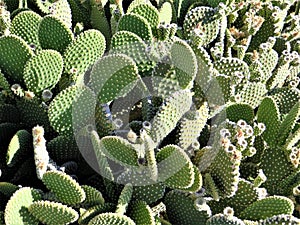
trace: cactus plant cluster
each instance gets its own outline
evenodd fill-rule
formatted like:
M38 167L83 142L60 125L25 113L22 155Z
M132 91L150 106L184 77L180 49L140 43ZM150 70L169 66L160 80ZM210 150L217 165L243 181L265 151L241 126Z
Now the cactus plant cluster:
M9 225L36 224L54 225L61 224L94 225L98 224L177 225L225 225L300 224L300 21L300 5L298 0L272 0L268 1L246 0L135 0L131 1L109 0L0 0L0 223Z

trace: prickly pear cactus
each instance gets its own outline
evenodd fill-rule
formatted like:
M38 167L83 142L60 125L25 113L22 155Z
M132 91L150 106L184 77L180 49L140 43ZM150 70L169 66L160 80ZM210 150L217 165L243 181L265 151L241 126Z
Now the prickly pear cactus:
M227 225L300 224L300 45L299 0L246 1L214 0L201 1L191 0L156 1L138 0L0 0L0 224L15 225L65 225L69 224L90 225L108 224L149 225L169 224L180 225Z

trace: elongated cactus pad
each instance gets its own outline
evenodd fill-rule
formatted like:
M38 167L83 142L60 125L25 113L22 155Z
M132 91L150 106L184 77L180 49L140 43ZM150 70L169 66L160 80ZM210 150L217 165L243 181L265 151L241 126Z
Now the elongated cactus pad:
M7 156L6 161L8 166L12 166L17 164L16 163L20 162L20 159L30 152L31 149L32 151L32 138L29 132L25 130L19 130L14 136L11 140L7 151Z
M121 215L114 213L104 213L96 216L87 224L90 225L101 225L114 224L131 225L135 225L134 221L128 217L123 215Z
M269 97L265 97L267 98L264 98L260 105L258 109L257 116L257 121L260 122L264 123L266 127L266 131L262 134L264 139L268 144L272 146L276 143L276 138L278 133L279 125L280 127L279 115L279 111L278 107L273 99Z
M291 215L294 209L294 205L292 201L288 198L280 196L271 196L260 200L259 200L255 202L250 205L244 210L240 213L240 218L244 219L255 220L266 219L266 218L278 215L283 214Z
M76 221L79 217L78 212L71 208L67 206L57 202L43 201L42 199L41 201L37 201L31 204L28 209L30 213L42 222L47 225L68 224Z
M67 204L72 205L83 202L84 201L86 197L85 193L83 189L73 178L66 174L62 172L56 171L49 171L44 174L44 175L42 180L48 189L55 193L56 197L63 203Z
M54 87L58 82L61 76L63 69L63 59L59 52L52 50L43 50L36 55L31 58L26 64L24 70L24 77L25 83L28 89L36 93L38 93L48 88L50 89Z
M122 165L127 166L138 166L138 158L137 153L133 146L126 140L121 138L122 137L113 137L107 136L103 138L102 138L100 142L101 148L104 154L109 158Z
M156 144L162 141L175 127L180 118L190 109L192 102L191 94L192 95L189 91L185 90L184 91L180 91L176 92L171 96L165 100L165 102L160 109L156 115L153 119L152 127L151 129L153 132L150 131L150 135Z
M36 225L38 224L38 220L33 216L29 213L28 208L32 203L36 201L41 199L41 197L40 193L36 190L28 187L24 187L16 191L10 199L7 204L5 210L4 219L5 217L5 224L11 224L26 225L24 224L31 225Z
M145 225L143 224L155 225L155 220L154 215L151 210L151 209L145 202L141 201L136 201L129 205L129 206L127 214L135 223L137 225Z

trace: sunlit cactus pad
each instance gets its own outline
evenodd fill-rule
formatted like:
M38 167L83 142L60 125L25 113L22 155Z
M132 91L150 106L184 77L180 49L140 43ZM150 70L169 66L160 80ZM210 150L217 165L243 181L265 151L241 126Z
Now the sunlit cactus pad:
M246 0L0 0L0 225L164 225L300 225L300 4L299 0L276 0L268 1Z

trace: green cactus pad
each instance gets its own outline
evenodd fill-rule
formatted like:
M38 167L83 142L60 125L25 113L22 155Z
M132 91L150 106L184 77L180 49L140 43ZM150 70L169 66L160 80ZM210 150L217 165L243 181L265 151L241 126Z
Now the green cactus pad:
M96 99L92 91L86 87L74 86L70 86L70 87L62 91L54 98L50 104L48 113L50 122L52 126L59 134L69 136L80 129L92 118L94 114L94 110L96 103Z
M293 216L289 215L278 215L276 216L275 216L262 220L259 221L258 225L272 225L283 224L296 225L300 223L300 220L297 218Z
M1 104L0 107L0 123L4 123L8 122L9 123L19 123L21 119L21 117L20 113L16 107L14 105L10 104Z
M93 5L92 7L91 5L91 10L90 14L91 14L90 18L90 22L92 26L92 28L100 31L105 37L107 45L111 42L111 30L109 22L105 14L105 10L101 9L100 11L97 6Z
M0 37L0 68L3 73L7 75L7 78L11 80L20 84L22 84L23 80L23 71L26 63L31 57L34 53L23 39L15 35L10 35L8 36L4 36Z
M123 30L132 32L136 34L140 37L145 41L151 41L152 39L152 34L151 27L147 20L143 17L139 15L132 13L128 13L120 18L120 20L118 24L117 31L121 31Z
M82 204L86 207L88 206L89 207L97 205L103 205L105 201L100 191L99 191L95 188L91 186L85 185L83 185L81 186L85 193L86 197L86 198Z
M262 66L261 71L262 69L262 76L260 79L263 83L267 81L272 75L272 72L275 68L278 62L278 53L273 49L271 49L267 51L263 51L259 53L259 62L260 62Z
M0 192L5 195L5 196L10 198L19 188L19 187L11 183L7 182L0 182Z
M159 177L159 181L163 182L167 186L176 189L184 189L188 188L192 186L195 180L195 175L193 165L188 156L182 149L174 145L169 145L161 149L160 149L156 156L158 164Z
M237 77L241 77L241 78L246 80L249 79L250 74L249 71L248 65L243 61L237 58L221 58L221 59L214 62L213 64L215 69L217 69L220 74L224 74L230 77L232 81L232 84L236 84L240 82L237 82Z
M217 214L211 217L207 220L206 225L245 225L245 223L240 219L234 216L230 217L226 216L228 215L221 214Z
M31 128L37 125L38 124L42 124L45 130L48 131L53 131L50 127L50 125L47 113L42 107L39 102L33 99L29 101L25 99L21 99L17 101L17 107L21 115L22 120L25 125Z
M37 201L32 203L29 207L28 209L30 213L46 225L68 224L76 221L79 217L78 212L71 208L67 206L57 202L43 201L42 199L41 201Z
M145 169L141 171L137 170L138 171L130 171L122 173L118 178L117 182L124 184L128 183L132 183L134 187L133 188L133 192L132 199L133 201L140 200L144 201L148 204L150 204L157 201L163 197L165 190L165 186L164 184L159 182L155 183L151 178L150 173L147 169Z
M269 89L280 88L284 86L285 81L290 74L289 64L288 62L278 67L277 68L272 74L272 77L268 80L267 84Z
M260 105L258 109L257 116L257 122L260 122L265 124L266 128L265 132L263 133L263 137L266 142L271 146L272 146L276 143L276 139L278 134L278 130L280 126L279 110L277 105L273 98L267 97L265 98L264 98Z
M127 11L127 13L133 13L141 16L145 18L146 20L150 25L152 29L156 29L159 23L159 13L157 9L153 6L150 4L137 4L137 5L130 7Z
M7 150L6 161L8 166L13 166L20 162L21 159L33 150L32 147L32 137L30 133L28 131L24 130L19 130L14 136L11 140Z
M180 118L190 109L192 102L192 93L187 90L182 90L175 93L165 100L165 102L153 119L152 127L150 133L150 135L154 142L157 143L161 142L175 127Z
M192 185L192 186L189 187L185 189L181 189L184 191L191 192L198 192L202 187L203 182L201 173L200 172L198 168L194 165L193 167L194 173L194 179L193 179L194 181Z
M191 39L196 38L201 44L201 45L205 46L214 40L217 36L219 32L220 19L216 18L215 10L212 8L204 6L200 6L195 8L194 8L189 11L188 12L185 17L183 25L184 34L187 39Z
M292 214L294 209L294 205L293 203L289 198L281 196L271 196L257 201L248 206L248 207L241 212L240 217L241 219L256 220L265 219L276 215L285 214L291 215Z
M51 15L49 15L44 17L40 23L39 29L38 30L38 34L39 42L42 48L45 49L52 49L57 51L63 54L67 46L71 43L74 38L74 36L72 32L62 21L55 17Z
M86 72L89 67L96 62L96 60L100 58L103 54L105 50L106 46L105 38L101 32L97 30L91 29L78 35L74 41L70 44L68 46L64 54L64 60L65 64L64 68L65 73L70 74L72 70L76 70L76 74L80 75Z
M212 163L207 170L210 171L211 176L218 190L218 195L221 197L230 197L234 195L237 190L238 181L239 175L239 167L241 160L241 153L237 150L231 150L233 151L225 150L222 146L219 150L216 157L214 159Z
M97 132L96 131L92 131L91 136L91 140L93 147L98 163L100 172L102 176L111 181L115 180L114 179L111 169L106 156L103 152L102 150L102 146L100 144L100 138ZM106 188L110 189L110 185ZM108 183L111 184L110 182Z
M267 91L265 84L264 84L260 82L249 82L243 86L243 88L240 93L241 101L240 103L248 104L255 108L260 104Z
M100 140L101 149L106 156L112 160L122 165L127 166L138 166L138 158L137 153L135 149L127 140L120 137L118 137L106 136Z
M78 161L81 157L80 150L79 152L78 146L75 139L72 137L61 136L57 136L57 137L47 142L46 144L49 155L54 161L60 164L61 164L68 161Z
M275 100L280 112L284 114L290 113L289 112L295 104L299 101L300 97L300 93L299 89L293 88L284 87L282 88L276 88L274 91L273 90L271 95L274 100Z
M20 124L10 123L1 123L0 126L0 136L1 148L2 146L6 148L7 147L9 143L12 138L21 127Z
M261 161L260 167L263 171L267 178L267 181L262 186L267 188L269 194L276 194L278 187L279 182L286 178L292 171L291 164L287 159L286 155L283 149L278 147L273 147L275 148L269 148L264 151ZM274 173L274 168L276 168L277 173Z
M40 193L36 190L28 187L24 187L16 191L10 199L7 204L5 210L4 219L5 217L5 224L31 225L37 225L39 221L28 212L28 207L34 202L41 199L41 197Z
M13 34L18 36L22 38L26 41L28 45L33 45L35 49L36 48L39 50L40 46L38 38L38 30L42 17L38 14L32 11L25 11L20 13L16 16L14 18L12 21L10 29L11 34Z
M245 120L249 125L249 123L251 124L254 118L254 111L252 107L250 105L246 104L230 104L226 109L226 115L229 120L233 122L236 122L241 119Z
M58 0L60 1L55 1L51 6L50 14L51 14L65 23L68 28L72 28L72 14L70 6L68 2L68 0Z
M61 202L67 204L72 205L80 203L84 201L86 197L84 190L73 178L66 174L62 172L56 171L47 171L43 176L42 180L48 189L52 191Z
M137 225L146 225L144 224L151 225L156 225L155 220L153 212L152 213L151 209L145 202L141 201L136 201L132 203L129 206L127 214L135 223Z
M175 40L172 45L170 51L171 59L172 63L174 66L176 76L176 80L178 80L180 87L183 89L191 87L192 83L196 76L197 72L197 59L195 54L190 46L180 39L175 39Z
M117 214L121 215L125 214L126 211L129 203L131 200L133 191L133 187L132 184L129 183L125 185L119 197L117 205L116 212Z
M104 213L96 216L87 224L90 225L105 225L110 224L135 225L134 221L128 217L123 215L121 215L114 213Z
M42 50L36 55L32 57L26 64L24 70L24 80L26 85L28 89L36 94L48 88L50 89L54 87L58 82L61 76L63 69L63 59L59 52L52 50Z
M195 208L195 203L193 199L186 196L185 194L174 191L170 191L166 196L164 200L164 202L166 206L166 212L170 222L174 225L181 225L185 224L194 225L205 224L210 215L210 211L209 208L201 210L197 210L196 206Z
M110 212L115 211L115 205L111 203L106 203L102 205L97 205L90 208L85 211L80 217L78 221L78 222L80 225L84 225L88 224L89 221L96 216L102 213L106 213Z
M4 89L3 90L8 92L12 91L10 89L10 85L5 76L1 71L0 69L0 89Z
M98 101L103 104L122 96L128 93L134 86L139 78L138 74L138 70L136 65L134 61L129 57L123 54L114 54L103 57L99 60L94 66L91 73L91 77L90 86L98 97Z
M207 103L205 103L194 113L196 114L192 116L195 118L183 118L180 123L179 140L178 146L185 150L189 147L194 143L197 142L197 139L200 135L200 133L206 124L209 114L209 109Z
M219 201L209 201L208 204L212 210L212 214L222 213L223 211L226 207L230 207L234 209L234 214L238 217L241 212L248 206L254 202L258 200L258 194L253 184L246 180L242 179L240 179L238 184L238 188L237 191L233 197L220 199Z
M299 119L300 113L300 101L297 103L296 103L289 113L282 122L279 128L277 140L277 142L279 145L283 145L291 132L296 124L297 120Z
M129 31L117 31L113 36L111 41L110 52L113 53L121 53L130 56L136 63L138 67L139 71L143 72L148 70L153 67L152 63L148 57L146 51L147 46L145 42L137 35L136 34Z

